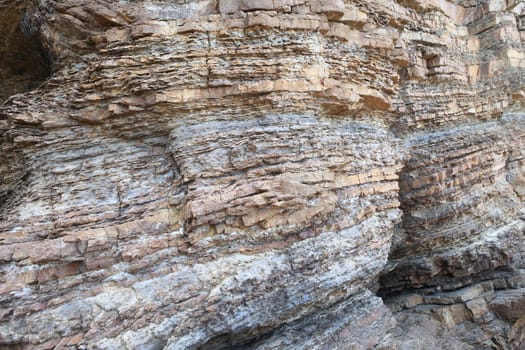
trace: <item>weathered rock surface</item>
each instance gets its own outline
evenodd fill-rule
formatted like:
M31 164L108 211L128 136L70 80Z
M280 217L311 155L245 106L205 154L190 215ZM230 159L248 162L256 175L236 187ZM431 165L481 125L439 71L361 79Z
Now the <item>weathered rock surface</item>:
M3 76L0 115L0 345L10 348L147 349L525 349L525 1L443 1L242 0L158 1L0 0L0 72Z

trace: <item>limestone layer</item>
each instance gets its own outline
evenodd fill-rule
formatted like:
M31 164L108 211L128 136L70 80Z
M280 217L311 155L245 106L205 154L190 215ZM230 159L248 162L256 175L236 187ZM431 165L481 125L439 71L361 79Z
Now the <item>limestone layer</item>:
M32 349L525 349L525 1L371 0L244 0L160 1L0 0L0 65L1 84L0 135L0 347Z

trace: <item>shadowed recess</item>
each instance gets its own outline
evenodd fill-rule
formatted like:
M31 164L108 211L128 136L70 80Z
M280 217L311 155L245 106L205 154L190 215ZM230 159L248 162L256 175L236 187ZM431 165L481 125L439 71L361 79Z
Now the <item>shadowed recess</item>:
M22 22L24 11L18 2L3 9L0 2L0 104L4 102L9 96L36 88L50 76L51 72L51 65L43 48L35 33L24 29Z

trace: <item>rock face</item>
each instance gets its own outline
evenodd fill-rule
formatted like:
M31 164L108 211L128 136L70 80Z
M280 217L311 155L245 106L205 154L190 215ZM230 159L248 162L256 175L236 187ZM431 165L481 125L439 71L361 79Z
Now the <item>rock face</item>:
M3 104L0 113L0 348L24 349L525 349L525 1L367 0L194 0L158 1L0 0L0 69Z

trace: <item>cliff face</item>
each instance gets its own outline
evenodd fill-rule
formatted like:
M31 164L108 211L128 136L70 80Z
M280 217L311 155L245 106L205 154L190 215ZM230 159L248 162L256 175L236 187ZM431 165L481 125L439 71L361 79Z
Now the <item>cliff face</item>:
M525 1L371 0L194 0L158 1L0 0L0 71L4 103L0 108L0 345L8 348L199 349L525 349Z

